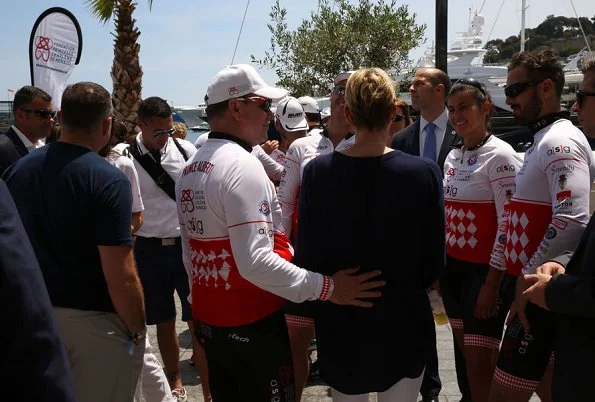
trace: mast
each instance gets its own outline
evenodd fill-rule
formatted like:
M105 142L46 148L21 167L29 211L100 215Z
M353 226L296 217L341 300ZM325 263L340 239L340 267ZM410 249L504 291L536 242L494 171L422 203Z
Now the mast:
M521 17L521 23L520 44L520 51L523 52L525 51L525 24L526 4L526 0L522 0Z

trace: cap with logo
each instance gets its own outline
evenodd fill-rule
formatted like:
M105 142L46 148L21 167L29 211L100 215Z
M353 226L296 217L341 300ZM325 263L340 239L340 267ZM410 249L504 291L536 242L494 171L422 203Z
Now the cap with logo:
M291 132L307 130L309 126L306 120L304 110L302 106L296 98L290 97L282 100L277 106L275 114L281 125L285 130Z
M299 98L298 97L298 102L303 106L304 112L309 113L319 113L320 111L319 106L315 99L309 96L303 96Z
M230 99L252 94L276 101L284 97L288 94L287 90L267 85L252 65L244 64L230 65L218 72L212 79L208 87L205 99L207 105L223 102Z
M349 71L343 72L334 77L333 81L334 85L338 85L341 81L346 80L350 77L351 74L355 72L356 71L353 70Z

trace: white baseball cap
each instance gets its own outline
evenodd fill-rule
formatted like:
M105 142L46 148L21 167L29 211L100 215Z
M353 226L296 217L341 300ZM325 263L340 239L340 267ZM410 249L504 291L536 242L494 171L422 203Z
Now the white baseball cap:
M306 120L304 110L302 106L296 98L292 97L289 97L282 100L277 106L275 114L281 125L287 132L293 132L307 130L309 126Z
M282 98L289 94L287 90L270 86L266 84L255 69L250 65L246 64L230 65L218 72L211 81L208 87L205 99L207 106L225 101L229 99L241 97L249 94L253 94L267 98L274 101Z
M321 114L321 119L324 120L326 118L330 117L331 113L331 111L330 107L325 107L327 108L322 109Z
M320 111L319 106L315 99L309 96L303 96L299 98L298 97L298 102L303 106L304 112L309 113L319 113Z
M346 80L350 77L351 74L355 72L356 71L353 70L349 71L343 72L334 77L333 83L334 81L334 85L338 85L341 81Z

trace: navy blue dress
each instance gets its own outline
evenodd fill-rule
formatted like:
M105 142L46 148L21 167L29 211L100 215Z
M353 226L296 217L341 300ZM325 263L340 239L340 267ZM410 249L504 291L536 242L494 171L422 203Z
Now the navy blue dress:
M329 302L316 302L315 315L317 344L322 378L332 387L345 394L357 394L387 390L402 378L417 378L425 367L427 346L433 334L433 317L425 290L436 280L445 263L445 228L441 172L437 165L431 161L397 151L393 151L378 157L350 157L337 152L314 159L305 167L299 201L299 217L296 247L296 263L300 266L329 276L344 268L359 266L362 272L380 269L386 282L381 298L375 299L373 308L335 305Z

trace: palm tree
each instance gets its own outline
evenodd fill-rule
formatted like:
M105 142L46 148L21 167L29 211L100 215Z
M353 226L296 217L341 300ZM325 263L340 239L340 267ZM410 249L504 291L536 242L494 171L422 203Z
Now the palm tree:
M86 0L93 15L106 24L113 16L115 25L114 42L114 56L111 73L113 83L112 100L114 107L114 118L121 120L125 125L129 134L135 133L136 123L136 114L141 100L142 80L143 73L139 61L140 46L137 42L140 32L135 26L136 21L132 16L137 4L134 0ZM148 0L150 9L152 6L152 0Z

